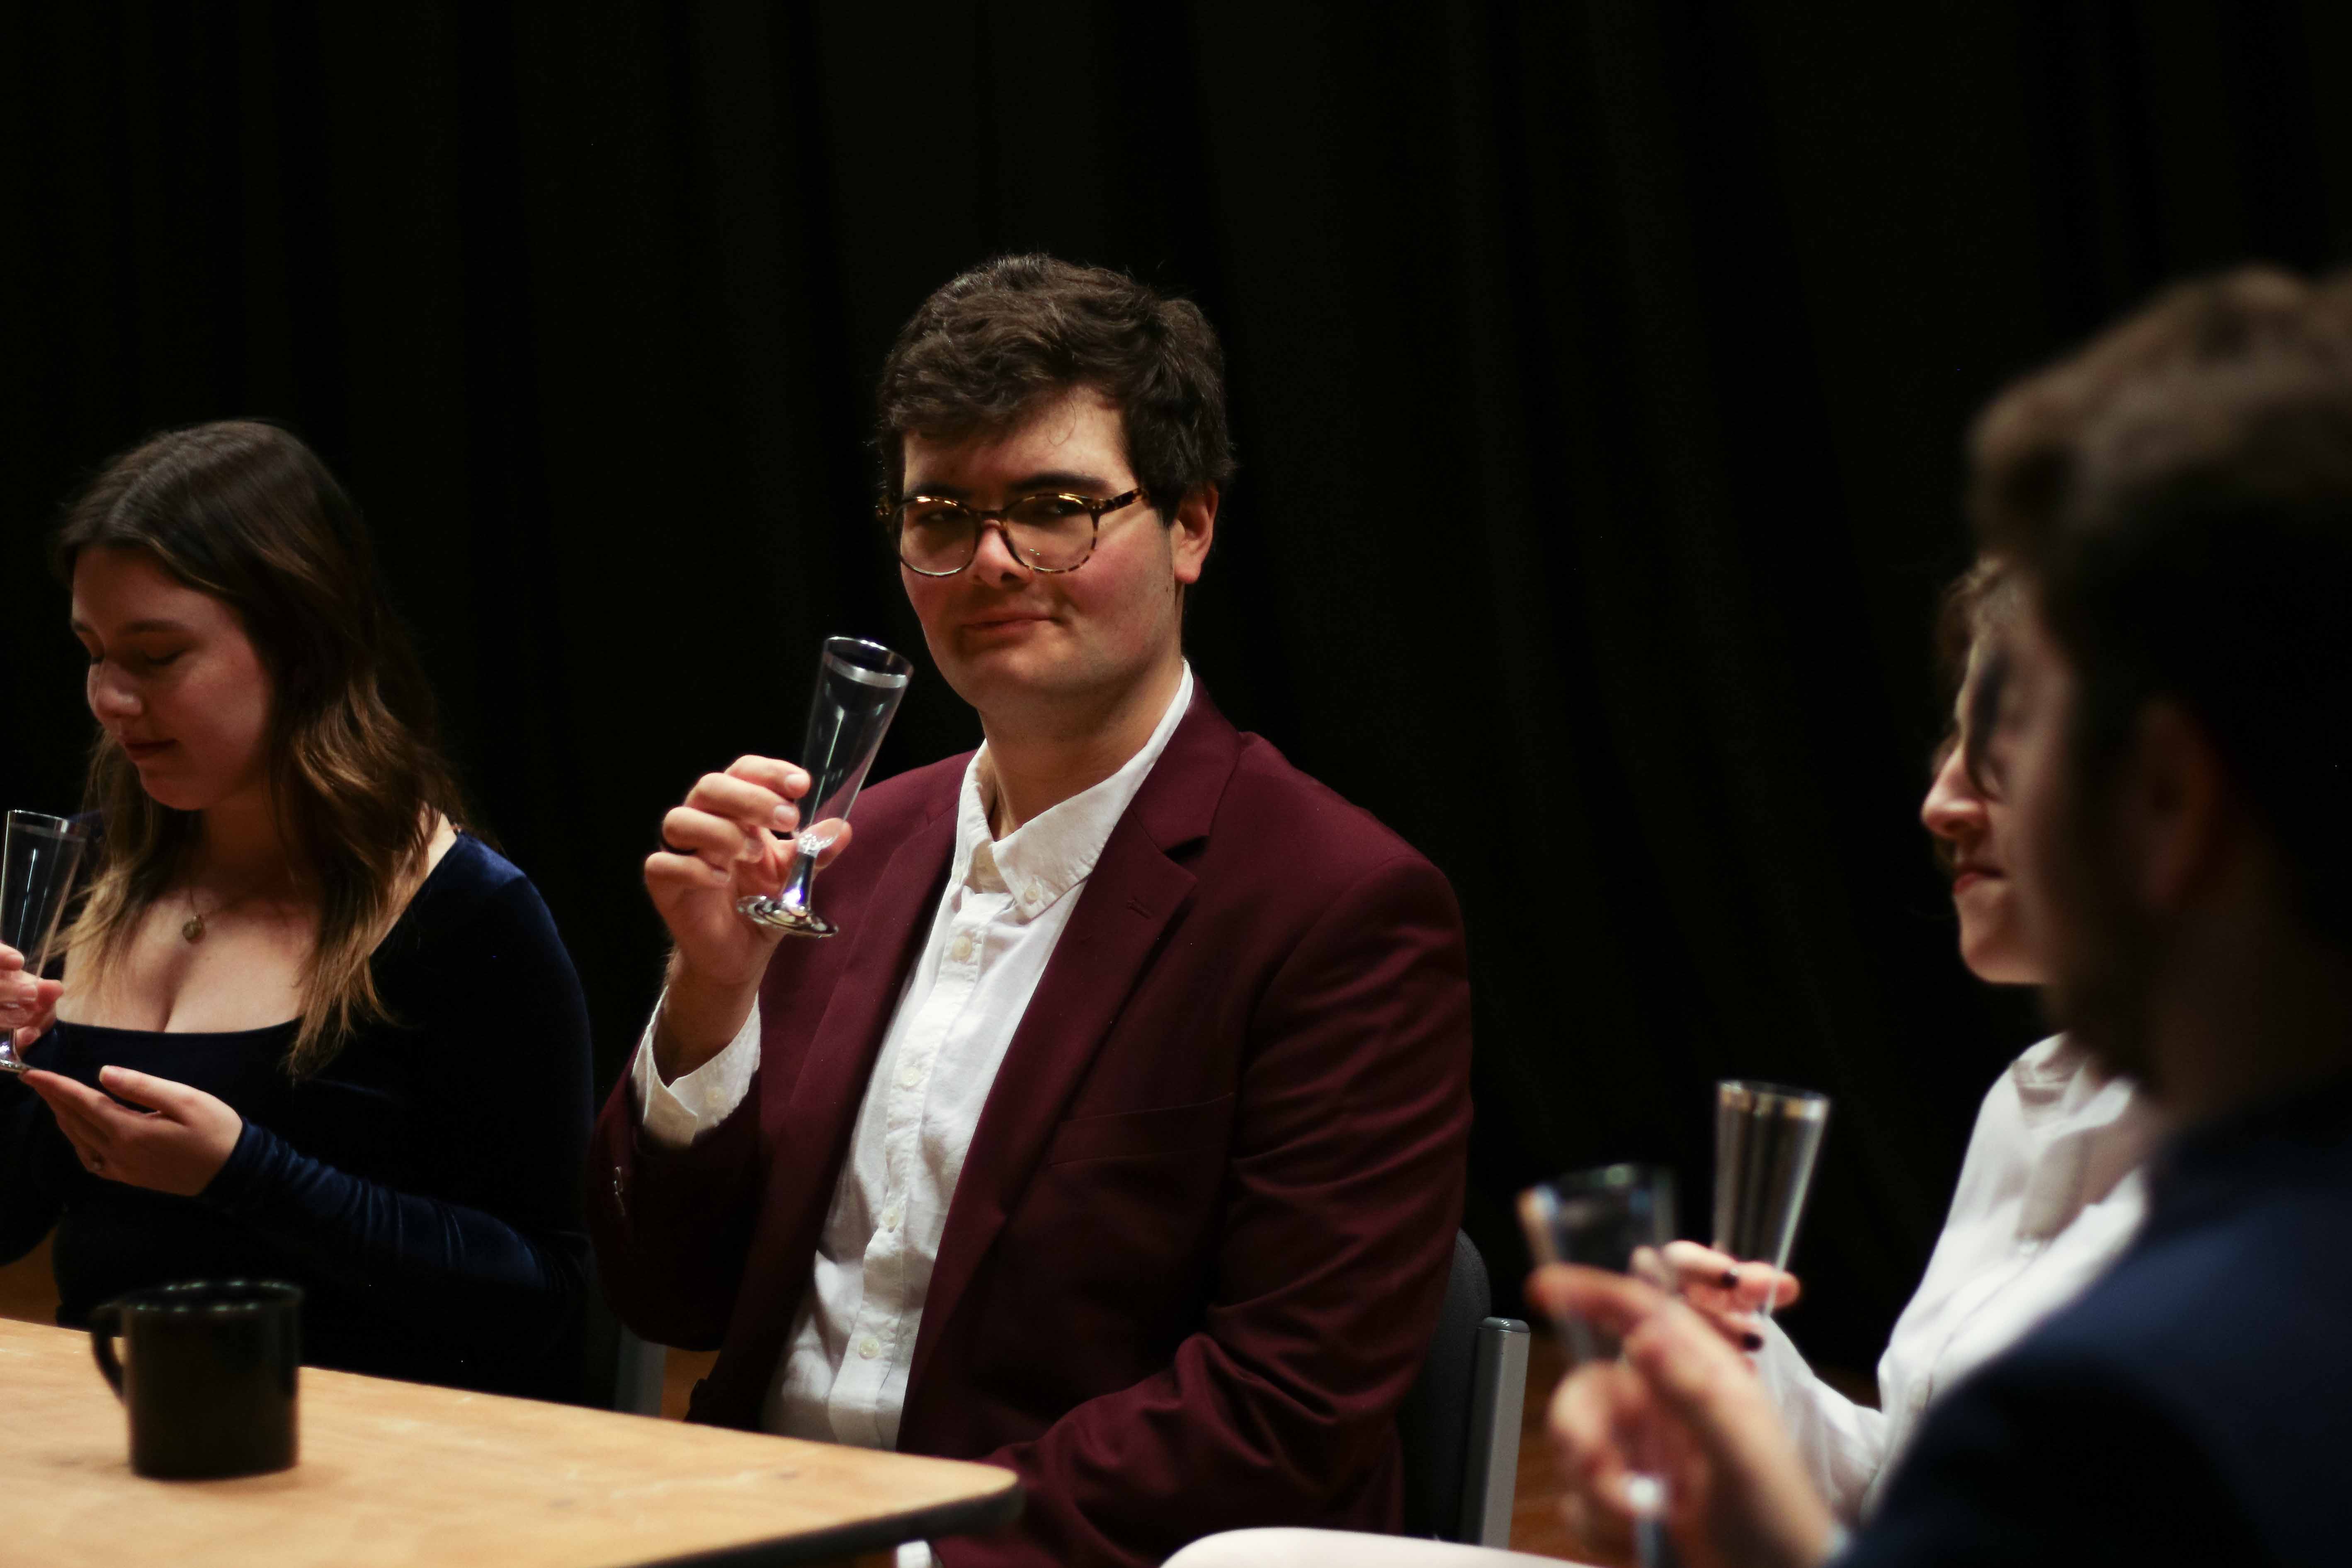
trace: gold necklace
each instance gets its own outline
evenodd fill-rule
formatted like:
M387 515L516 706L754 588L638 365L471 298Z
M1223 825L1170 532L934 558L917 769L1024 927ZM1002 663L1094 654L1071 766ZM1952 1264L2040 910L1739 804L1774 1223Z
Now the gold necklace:
M194 883L191 882L186 889L190 915L179 930L184 942L192 945L200 942L206 933L208 921L252 897L265 887L270 879L265 878L254 882L233 898L216 904L209 915L200 910L196 903Z

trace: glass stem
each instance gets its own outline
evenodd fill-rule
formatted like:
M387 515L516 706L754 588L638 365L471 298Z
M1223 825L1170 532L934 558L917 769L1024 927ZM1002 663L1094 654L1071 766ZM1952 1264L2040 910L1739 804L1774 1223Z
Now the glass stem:
M778 896L778 902L800 913L807 913L813 880L816 871L816 857L810 854L802 854L796 859L793 867Z

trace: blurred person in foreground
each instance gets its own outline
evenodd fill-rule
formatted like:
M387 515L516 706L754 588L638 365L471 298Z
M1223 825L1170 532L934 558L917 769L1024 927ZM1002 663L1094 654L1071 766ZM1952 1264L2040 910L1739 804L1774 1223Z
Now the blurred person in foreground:
M1217 339L1197 309L1110 271L1024 256L994 261L942 286L903 328L880 374L877 434L887 535L934 663L980 719L985 745L866 788L854 816L793 837L808 775L793 763L750 756L702 780L665 819L646 881L676 943L665 994L597 1129L592 1222L608 1293L648 1340L720 1351L691 1419L1007 1466L1024 1482L1024 1516L1004 1532L934 1543L950 1564L1144 1564L1214 1529L1278 1521L1392 1529L1402 1506L1395 1413L1423 1360L1451 1258L1465 1177L1470 1007L1460 918L1445 879L1402 840L1222 718L1182 656L1182 606L1208 556L1231 464ZM735 910L828 837L821 901L844 933L826 942L781 937Z
M1816 1376L1779 1323L1757 1313L1769 1294L1782 1307L1797 1300L1796 1279L1686 1241L1665 1249L1684 1293L1732 1344L1752 1352L1776 1413L1791 1432L1811 1483L1843 1521L1857 1520L1871 1505L1931 1399L2071 1300L2111 1264L2134 1235L2146 1208L2143 1163L2161 1121L2130 1080L2111 1076L2063 1034L2032 1046L1996 1081L1983 1103L1948 1219L1921 1286L1903 1312L1879 1365L1880 1407L1856 1405ZM2001 679L1998 636L2018 611L2015 581L1993 561L1975 565L1948 590L1937 641L1954 692L1952 724L1940 748L1920 816L1951 872L1961 958L1990 984L2038 984L2043 970L2026 937L2008 869L2008 807L1984 757L1985 731ZM1344 1562L1395 1568L1471 1568L1538 1560L1475 1547L1294 1529L1260 1529L1221 1535L1186 1549L1173 1568L1300 1568ZM1570 1536L1581 1555L1612 1562L1633 1559L1635 1521L1616 1496L1577 1489L1564 1498Z
M218 422L161 435L111 462L70 509L56 545L98 729L87 793L100 832L59 983L25 974L20 955L0 948L0 997L33 1070L0 1087L0 1258L22 1256L51 1231L61 1323L127 1290L189 1279L278 1279L302 1286L304 1359L348 1370L544 1397L576 1397L588 1252L577 1189L592 1107L587 1022L577 974L531 882L479 838L461 831L458 791L435 742L430 693L383 594L358 511L319 458L291 434L264 423Z
M2011 633L1990 761L2010 801L2011 873L2053 1013L2106 1069L2139 1081L2178 1124L2152 1163L2147 1221L2124 1258L2084 1296L1937 1403L1874 1515L1845 1541L1753 1371L1696 1311L1626 1279L1579 1269L1542 1270L1530 1288L1550 1308L1584 1313L1627 1334L1624 1362L1579 1370L1556 1396L1551 1422L1570 1487L1607 1494L1622 1485L1629 1440L1664 1455L1675 1541L1693 1564L2352 1562L2336 1495L2352 1439L2352 1344L2343 1330L2352 1265L2352 823L2343 808L2352 740L2352 349L2345 292L2254 269L2174 290L2074 357L2004 393L1977 428L1973 490L1984 541L2019 569L2026 604Z

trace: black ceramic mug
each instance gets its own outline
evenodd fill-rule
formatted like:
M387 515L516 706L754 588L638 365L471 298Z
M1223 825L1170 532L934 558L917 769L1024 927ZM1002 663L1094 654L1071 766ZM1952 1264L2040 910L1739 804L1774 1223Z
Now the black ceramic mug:
M89 1326L95 1359L128 1411L131 1469L154 1479L212 1479L282 1470L296 1463L299 1289L275 1282L228 1281L178 1284L133 1292L94 1309ZM128 1343L128 1365L117 1359L113 1342L118 1336Z

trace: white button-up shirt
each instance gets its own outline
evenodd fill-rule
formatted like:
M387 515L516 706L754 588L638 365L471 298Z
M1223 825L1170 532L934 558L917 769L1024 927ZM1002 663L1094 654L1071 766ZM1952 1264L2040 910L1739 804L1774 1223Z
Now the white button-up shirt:
M2145 1162L2163 1131L2161 1118L2126 1080L2102 1079L2081 1050L2059 1036L2028 1049L1990 1090L1976 1124L1949 1214L1920 1288L1900 1316L1878 1367L1881 1409L1855 1405L1815 1377L1778 1323L1768 1324L1758 1366L1824 1499L1849 1521L1871 1510L1929 1403L1960 1378L2011 1345L2102 1275L2135 1236L2146 1211Z
M814 1262L814 1274L762 1409L762 1427L771 1432L881 1448L894 1448L925 1299L961 1169L1005 1051L1107 840L1187 710L1195 686L1189 666L1149 742L1114 774L995 840L990 835L993 772L985 745L966 770L960 796L956 854L928 937L888 1027L866 1090ZM734 1041L707 1064L665 1086L653 1068L650 1022L632 1069L638 1104L649 1136L679 1146L719 1122L742 1101L758 1059L760 1022L757 1006Z

